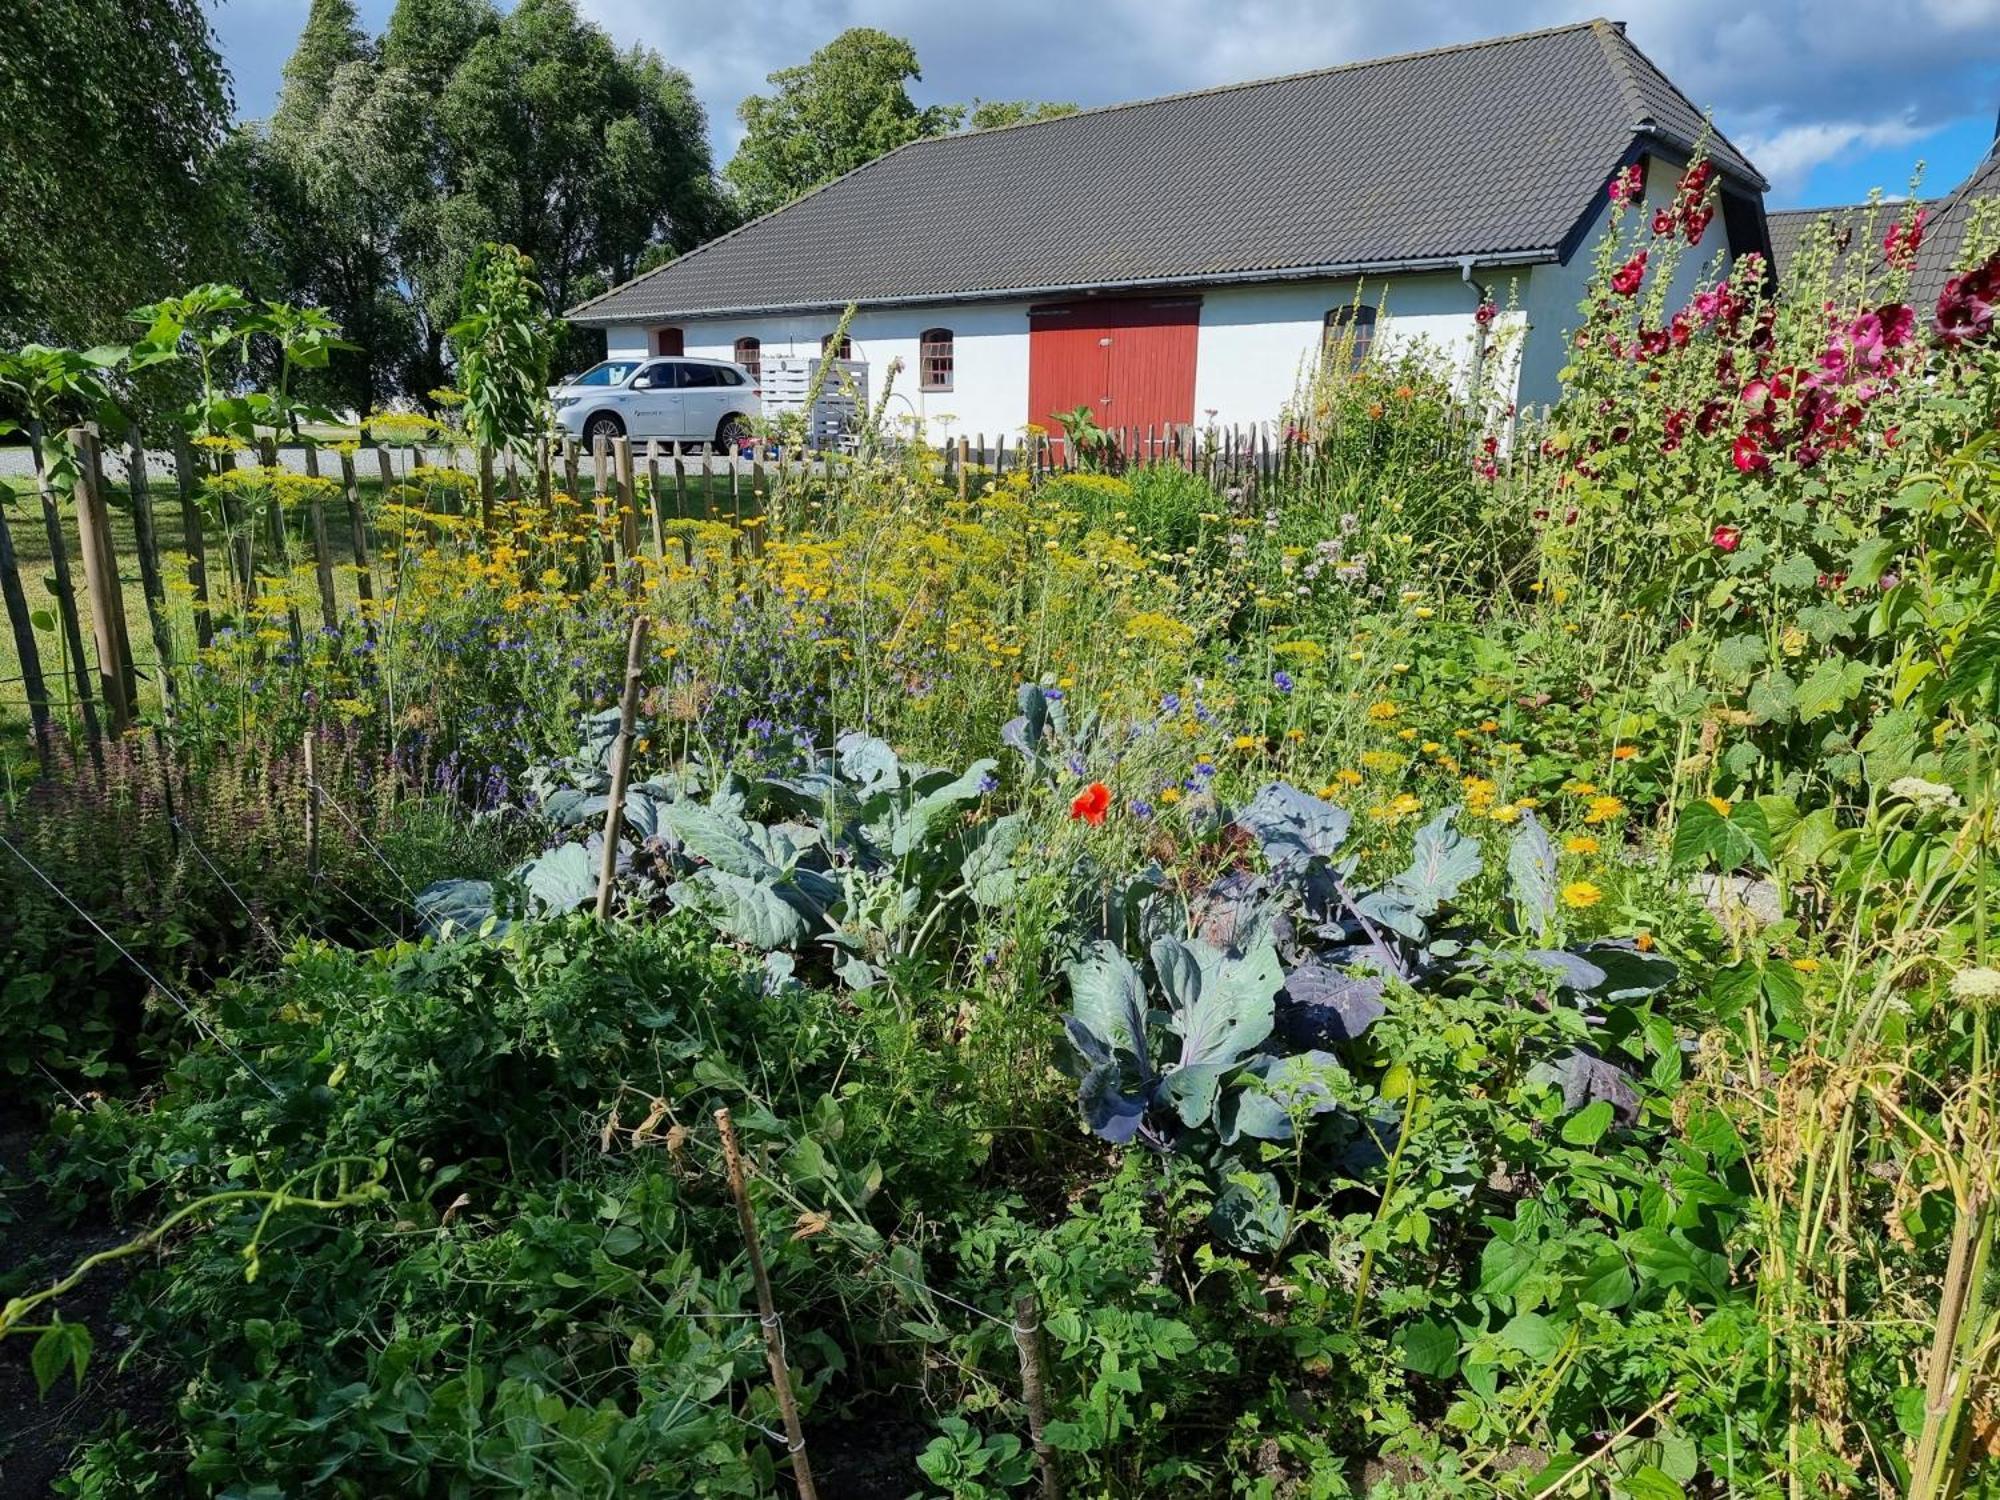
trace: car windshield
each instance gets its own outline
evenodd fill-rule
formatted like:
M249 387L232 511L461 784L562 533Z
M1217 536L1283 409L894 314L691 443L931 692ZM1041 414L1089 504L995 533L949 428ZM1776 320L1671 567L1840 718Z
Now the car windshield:
M637 361L623 361L611 360L602 362L572 379L569 384L577 386L607 386L622 385L636 366Z

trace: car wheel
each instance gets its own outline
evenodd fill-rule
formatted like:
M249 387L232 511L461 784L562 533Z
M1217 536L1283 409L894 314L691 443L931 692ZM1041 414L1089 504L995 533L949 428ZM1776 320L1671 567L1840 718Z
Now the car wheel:
M593 446L600 438L609 443L623 436L626 430L622 419L613 412L606 411L594 414L585 424L583 436L587 445Z
M738 451L742 442L754 436L748 420L740 414L732 414L723 420L717 431L716 444L718 451L732 454Z

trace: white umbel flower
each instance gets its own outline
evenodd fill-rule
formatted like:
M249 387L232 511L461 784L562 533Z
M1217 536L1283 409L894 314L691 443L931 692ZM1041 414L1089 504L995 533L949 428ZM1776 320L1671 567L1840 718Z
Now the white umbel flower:
M1955 1000L1978 1005L1990 1005L2000 998L2000 970L1987 966L1978 966L1961 970L1954 975L1950 983L1950 993Z
M1959 804L1959 797L1951 787L1913 775L1899 778L1891 782L1888 788L1890 795L1907 800L1921 811L1936 811L1956 808Z

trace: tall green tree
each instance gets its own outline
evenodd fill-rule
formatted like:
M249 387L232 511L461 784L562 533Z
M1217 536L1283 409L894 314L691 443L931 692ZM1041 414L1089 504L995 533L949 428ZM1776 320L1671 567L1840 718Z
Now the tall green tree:
M206 278L205 259L221 251L212 168L228 131L231 108L228 80L201 0L8 0L0 5L0 345L29 341L85 343L122 335L125 311L188 280Z
M995 101L975 101L967 122L968 128L975 130L989 129L1062 117L1077 113L1080 106L1070 102Z
M336 355L325 375L340 401L365 410L393 390L422 395L454 378L449 330L459 321L466 270L487 242L510 244L531 258L552 303L562 308L636 272L650 256L677 253L727 227L728 202L714 182L703 115L687 76L644 49L622 51L578 14L574 0L522 0L505 14L490 0L400 0L378 44L359 32L351 0L316 0L270 127L259 135L249 173L260 249L273 269L268 295L317 301L333 312L357 349ZM585 333L561 357L583 359L593 338Z
M964 117L963 107L952 105L917 106L908 94L907 82L922 78L916 53L909 42L872 28L850 28L813 54L807 64L769 74L773 95L751 95L738 108L746 134L724 173L747 214L765 213L836 177L912 140L952 132Z
M620 52L603 31L582 21L572 0L522 0L461 61L440 99L439 115L454 161L458 190L445 209L445 240L466 256L483 240L511 244L531 257L552 305L562 309L634 273L649 250L688 250L728 225L727 206L714 186L703 112L686 74L641 48ZM579 358L591 336L574 337L559 359Z

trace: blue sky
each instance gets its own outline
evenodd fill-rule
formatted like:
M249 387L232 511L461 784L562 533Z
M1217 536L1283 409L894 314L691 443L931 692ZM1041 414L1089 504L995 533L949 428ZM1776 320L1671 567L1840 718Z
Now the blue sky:
M1005 6L962 0L579 0L580 8L622 43L643 43L689 73L708 111L718 164L737 143L736 106L773 69L793 64L848 25L872 25L912 39L927 71L913 91L920 101L1047 97L1096 104L1282 73L1609 14L1751 157L1773 182L1770 208L1857 202L1875 187L1900 196L1918 159L1926 161L1925 195L1941 194L1967 174L1993 142L2000 103L2000 0L1629 0L1542 0L1502 7L1462 0L1401 0L1394 6L1327 0L1012 0ZM240 114L268 115L283 65L306 15L309 0L206 0L235 79ZM379 31L394 0L357 0L364 22Z

